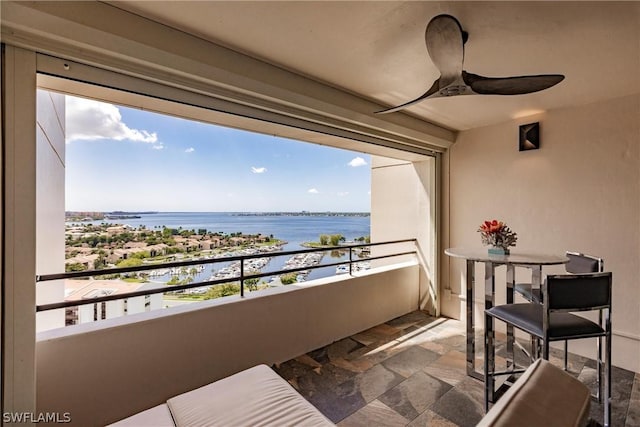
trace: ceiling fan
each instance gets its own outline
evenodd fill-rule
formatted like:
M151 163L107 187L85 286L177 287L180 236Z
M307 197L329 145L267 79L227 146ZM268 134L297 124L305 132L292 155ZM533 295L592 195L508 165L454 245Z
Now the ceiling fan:
M486 77L470 73L463 69L464 55L464 45L469 37L455 17L445 14L434 17L428 24L425 35L426 44L428 53L433 62L442 74L425 93L417 98L401 105L375 112L381 114L394 112L405 108L426 99L462 95L515 95L531 93L549 88L564 80L564 75L556 74L504 77Z

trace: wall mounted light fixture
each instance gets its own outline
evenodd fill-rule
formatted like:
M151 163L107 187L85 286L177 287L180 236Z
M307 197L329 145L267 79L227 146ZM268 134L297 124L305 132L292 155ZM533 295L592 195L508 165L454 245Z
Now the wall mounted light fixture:
M519 151L534 150L539 148L540 144L539 122L528 124L519 126Z

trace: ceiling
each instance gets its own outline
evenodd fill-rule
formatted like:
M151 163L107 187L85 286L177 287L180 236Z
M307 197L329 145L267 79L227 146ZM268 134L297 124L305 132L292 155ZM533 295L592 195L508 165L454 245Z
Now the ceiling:
M565 80L552 88L532 94L511 96L479 95L429 99L406 109L406 113L454 130L462 130L489 125L557 109L640 93L640 2L512 2L320 1L281 2L271 1L178 1L111 1L107 3L126 10L387 106L399 105L424 93L440 75L427 54L424 38L425 26L433 16L443 13L454 15L470 35L465 47L464 69L475 74L494 77L540 74L565 74Z

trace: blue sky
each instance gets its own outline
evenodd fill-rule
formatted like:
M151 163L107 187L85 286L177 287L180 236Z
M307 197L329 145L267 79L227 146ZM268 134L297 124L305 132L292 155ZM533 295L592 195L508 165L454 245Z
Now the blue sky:
M89 211L274 211L370 211L370 155L237 130L79 98L67 97L66 116L66 210Z

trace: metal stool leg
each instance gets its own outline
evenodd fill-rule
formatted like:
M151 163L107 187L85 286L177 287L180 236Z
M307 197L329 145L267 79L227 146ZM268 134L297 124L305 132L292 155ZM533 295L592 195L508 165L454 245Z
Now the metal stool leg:
M597 381L596 398L599 404L602 402L602 378L603 374L602 369L603 364L602 353L602 336L597 338Z
M610 318L611 312L609 309L605 320L606 324L605 331L606 329L605 367L604 378L604 427L611 427L611 394L612 372L611 356L612 352L612 342L611 323Z
M531 347L531 363L539 358L540 358L540 340L532 335L531 337L530 335Z
M549 343L548 339L544 339L542 343L543 348L542 351L542 358L546 360L549 360Z
M598 381L597 385L598 387L596 393L597 401L600 403L602 400L602 374L603 376L602 369L602 339L601 337L597 339L597 357L600 362L597 367L597 375ZM599 309L599 324L602 328L603 324L603 311Z
M610 352L610 348L608 348L608 352L606 356L605 364L604 383L604 397L603 401L604 411L604 427L611 427L611 367ZM610 347L609 341L610 335L607 339L607 347Z
M495 383L493 373L495 368L494 353L494 319L490 316L485 316L485 334L484 375L484 382L485 414L489 409L489 403L493 398Z

